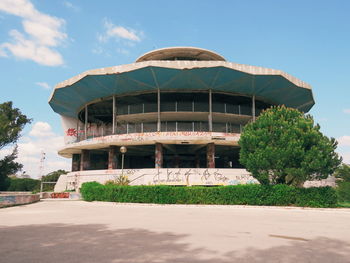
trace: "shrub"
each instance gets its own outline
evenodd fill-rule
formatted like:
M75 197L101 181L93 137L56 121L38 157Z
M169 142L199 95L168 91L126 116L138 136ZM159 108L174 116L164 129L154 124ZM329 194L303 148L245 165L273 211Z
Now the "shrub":
M339 184L338 182L338 187L336 189L337 194L339 202L350 202L350 182L340 182Z
M111 184L104 185L94 182L89 182L82 185L81 191L83 199L87 201L105 201L118 202L141 203L174 204L199 204L242 205L268 205L287 206L291 205L317 207L334 207L337 203L337 197L334 189L329 187L319 188L300 188L284 185L267 186L261 185L243 185L229 186L207 187L201 186L183 187L167 186L163 185L157 186L123 186Z
M296 205L299 206L320 207L335 207L337 204L337 197L336 192L333 188L329 187L313 187L311 188L297 188Z
M30 191L39 190L40 188L40 180L33 179L29 178L10 178L10 184L7 190L8 191Z

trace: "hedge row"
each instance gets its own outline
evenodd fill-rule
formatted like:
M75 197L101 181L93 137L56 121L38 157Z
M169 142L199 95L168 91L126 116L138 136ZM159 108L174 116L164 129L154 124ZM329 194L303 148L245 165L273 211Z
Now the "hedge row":
M338 187L336 189L338 197L339 202L350 202L350 182L340 182L339 184L338 182Z
M162 186L131 186L103 185L96 182L83 183L81 190L83 199L87 201L105 201L116 202L139 203L176 204L207 204L230 205L255 205L290 206L330 207L335 207L337 204L337 197L334 189L329 187L315 188L297 188L285 185L266 186L258 185L238 185L234 186L202 187L198 186L186 187Z

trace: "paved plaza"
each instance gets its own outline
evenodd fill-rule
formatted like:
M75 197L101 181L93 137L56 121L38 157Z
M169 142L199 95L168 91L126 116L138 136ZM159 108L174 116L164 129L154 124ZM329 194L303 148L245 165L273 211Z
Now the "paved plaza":
M28 205L0 209L0 262L97 262L101 263L114 262L130 262L134 263L159 262L225 263L235 262L350 262L350 209L312 209L265 207L221 206L150 205L136 204L121 204L97 202L50 200Z

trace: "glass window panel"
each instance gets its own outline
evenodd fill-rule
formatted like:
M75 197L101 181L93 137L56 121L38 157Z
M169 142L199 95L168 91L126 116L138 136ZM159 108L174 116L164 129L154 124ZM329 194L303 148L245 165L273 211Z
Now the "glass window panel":
M199 112L209 112L209 102L199 102L195 101L194 104L194 111Z
M143 126L143 132L156 132L157 130L157 123L144 123Z
M233 124L229 125L231 126L231 131L229 132L234 133L240 133L240 125L238 124Z
M224 113L225 111L225 107L224 103L213 103L212 106L212 111L215 112L219 112Z
M128 123L128 133L135 133L136 131L136 125L133 123Z
M126 124L117 123L116 132L118 134L123 134L127 133L126 126Z
M141 103L142 104L138 104L130 105L130 110L129 114L133 114L142 113L143 109L143 104Z
M203 131L207 132L209 130L208 126L208 122L194 122L194 131Z
M230 104L226 104L226 112L228 113L235 114L239 114L239 109L238 105Z
M178 101L177 104L177 111L192 111L192 101Z
M117 105L117 114L119 115L123 115L128 114L128 105Z
M216 132L226 132L226 123L213 123L213 131Z
M251 116L252 114L252 110L250 106L246 105L242 105L240 106L241 110L241 115L247 115Z
M176 122L166 122L166 131L169 131L167 132L172 131L176 131Z
M192 122L178 122L177 126L177 130L180 131L193 131L193 126Z
M162 102L161 100L161 111L164 112L169 112L167 111L174 112L175 110L175 104L177 103L173 102Z
M144 110L145 114L147 112L155 112L159 111L157 109L157 103L145 103L144 106Z

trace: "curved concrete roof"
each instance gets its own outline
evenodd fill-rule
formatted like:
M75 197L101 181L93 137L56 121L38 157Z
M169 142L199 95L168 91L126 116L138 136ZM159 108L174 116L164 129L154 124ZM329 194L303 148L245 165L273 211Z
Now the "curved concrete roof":
M250 96L255 95L257 99L271 103L296 108L305 112L309 111L314 104L313 94L310 85L280 70L271 69L222 61L157 61L153 60L105 68L89 70L56 85L48 102L56 113L76 118L80 109L86 104L97 99L122 94L147 91L160 89L161 90L209 90L235 93Z
M136 60L136 62L140 62L154 60L171 60L171 58L191 58L195 60L204 61L226 61L225 58L214 52L209 50L193 47L167 47L169 48L164 48L151 51L143 55Z

